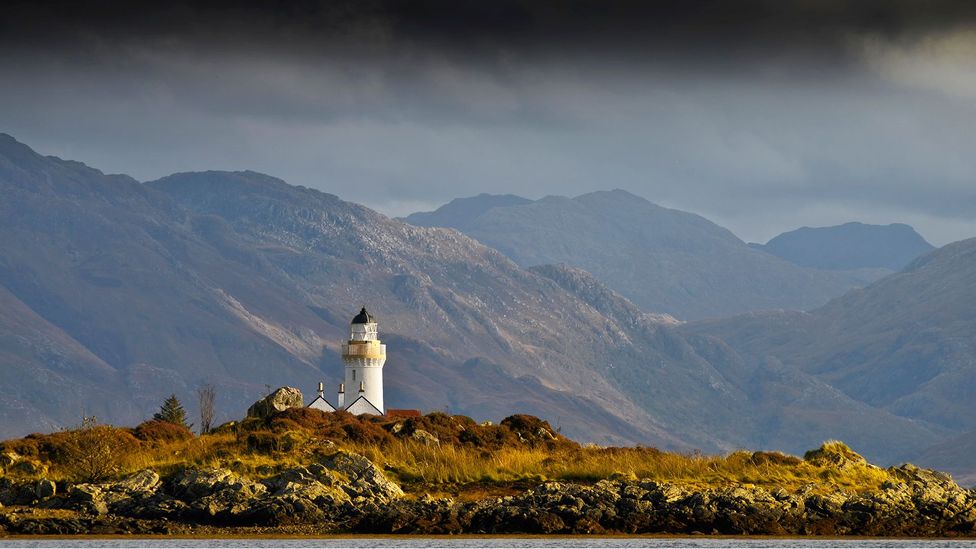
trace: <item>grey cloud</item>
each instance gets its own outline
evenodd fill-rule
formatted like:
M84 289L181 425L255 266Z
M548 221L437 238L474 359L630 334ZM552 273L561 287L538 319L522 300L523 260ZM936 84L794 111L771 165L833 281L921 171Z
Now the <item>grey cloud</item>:
M42 151L145 179L195 169L255 169L399 215L479 192L511 192L531 197L624 187L648 199L713 217L749 240L762 240L800 224L827 224L856 219L874 222L908 221L937 243L976 235L973 68L966 55L974 8L968 3L864 2L758 2L708 3L480 2L473 15L449 4L315 3L284 11L238 4L219 9L160 3L146 12L108 1L114 16L73 11L52 18L58 4L15 6L0 33L0 121L4 130ZM31 23L47 17L46 25L32 33Z

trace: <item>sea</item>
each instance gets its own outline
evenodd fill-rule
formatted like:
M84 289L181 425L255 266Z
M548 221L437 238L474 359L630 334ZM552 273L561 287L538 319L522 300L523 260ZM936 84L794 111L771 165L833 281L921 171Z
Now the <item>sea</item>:
M558 537L503 537L481 538L469 537L413 538L389 538L383 538L271 539L259 538L237 539L34 539L0 539L0 548L213 548L396 548L490 549L513 548L524 549L541 548L598 548L602 549L633 548L773 549L818 549L839 548L848 549L897 548L976 548L976 540L901 539L747 538L653 538L631 537L602 538Z

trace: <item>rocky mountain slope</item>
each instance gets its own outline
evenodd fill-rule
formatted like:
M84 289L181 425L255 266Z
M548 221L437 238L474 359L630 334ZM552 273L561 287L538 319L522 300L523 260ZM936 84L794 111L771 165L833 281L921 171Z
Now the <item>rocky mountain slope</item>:
M763 245L751 245L756 248L801 266L830 270L881 269L893 272L901 270L918 257L935 248L911 227L904 224L874 225L852 222L837 226L813 228L805 227L779 235Z
M423 345L404 349L412 371L443 356L451 373L428 370L422 375L398 372L392 364L387 378L392 391L418 399L423 407L442 406L480 416L488 409L504 414L513 408L558 420L573 433L593 438L592 423L607 423L613 416L627 418L628 427L612 421L609 439L602 434L595 440L653 440L662 445L729 449L754 443L773 448L781 441L762 429L780 407L758 408L731 365L738 363L734 353L706 338L684 339L672 329L674 318L645 314L624 298L607 289L587 273L560 265L523 271L500 254L452 231L414 228L318 192L293 187L257 174L210 173L178 174L150 184L198 215L218 216L253 249L275 255L267 261L282 271L263 276L285 276L303 295L314 296L316 310L329 310L332 302L381 302L385 329ZM828 399L832 411L858 407L858 421L850 422L851 430L883 433L893 428L917 438L910 447L926 446L934 440L931 434L874 412L853 401L839 397ZM815 420L816 425L789 442L801 448L834 434L835 426ZM546 386L567 396L575 405L538 404L536 394ZM865 445L885 459L892 457L876 444ZM780 383L760 372L755 383ZM516 387L497 380L508 376L521 380ZM583 418L588 422L585 432L575 425ZM821 405L813 401L796 405L802 415L806 404ZM486 394L477 387L490 386L494 390ZM816 392L799 381L790 382Z
M417 226L462 228L492 208L515 206L529 204L531 200L511 194L497 195L483 193L473 197L457 198L435 210L430 212L417 212L405 217L404 221Z
M146 417L167 393L176 392L192 403L192 391L202 383L218 384L222 408L232 415L263 392L267 383L313 387L321 378L336 384L340 373L336 348L348 329L348 317L361 303L371 303L383 321L384 334L400 351L391 355L387 377L392 401L403 407L454 408L480 417L531 402L532 411L563 417L566 430L608 440L654 440L664 444L680 444L617 388L582 371L583 361L594 361L601 345L613 344L608 336L621 330L547 279L523 271L499 254L453 232L413 228L325 194L289 186L272 178L251 173L186 174L145 186L125 176L108 176L78 163L41 156L5 135L0 144L0 240L0 297L9 305L2 310L4 373L0 388L9 396L0 405L4 436L77 423L84 414L127 423Z
M750 360L776 360L788 369L816 377L854 399L915 422L958 433L976 428L976 404L970 396L976 393L976 317L972 312L976 307L976 238L945 246L914 261L905 270L860 290L856 290L810 313L757 313L749 316L695 323L681 328L687 334L706 334L720 338ZM958 461L951 469L961 472L967 465ZM968 457L968 469L976 472L976 461Z
M976 431L969 431L960 435L938 443L920 452L912 460L920 463L924 463L932 467L939 467L941 471L949 471L959 484L963 486L976 486L976 459L972 458L976 455Z
M943 470L953 475L957 482L964 486L976 486L976 457L976 429L942 442L926 449L915 456L912 460L925 463L932 467L939 467Z
M77 424L83 415L132 424L151 415L164 397L176 391L193 412L193 391L205 382L218 385L218 419L237 416L272 384L312 388L321 379L334 388L341 372L338 349L352 315L365 303L381 319L381 336L391 346L385 376L390 406L445 410L490 420L521 412L542 415L579 440L719 451L748 447L800 451L828 438L845 438L876 461L891 462L919 452L950 434L938 423L902 418L899 411L836 388L816 372L785 366L786 360L758 360L711 334L680 330L671 316L646 313L584 271L557 264L524 269L500 253L451 229L413 227L330 195L251 172L180 173L145 185L124 176L108 176L78 163L40 155L5 135L0 141L0 308L0 390L11 397L0 400L0 437ZM767 255L747 250L779 265L797 268ZM704 232L714 232L714 225L698 218Z
M451 230L414 228L327 194L290 186L273 178L249 172L182 174L144 185L124 176L108 176L78 163L40 156L6 135L0 144L0 229L0 297L10 304L2 310L4 349L2 391L13 396L0 404L5 436L78 423L83 415L96 415L104 420L133 422L149 415L163 396L175 391L192 404L192 391L203 382L219 386L220 407L232 415L263 392L267 383L310 387L322 379L335 386L339 376L338 345L347 331L349 314L367 302L382 321L383 335L394 349L386 370L390 402L402 407L445 408L483 418L522 409L559 420L566 431L586 440L646 442L675 447L729 445L709 434L719 417L714 413L692 414L695 398L657 418L638 399L654 383L646 368L672 368L689 393L712 390L696 358L655 346L653 320L636 328L609 318L547 277L522 269L500 254Z
M423 226L451 226L500 251L522 266L562 263L588 271L646 311L669 314L683 320L725 316L757 309L812 309L864 282L863 273L832 273L802 267L754 249L723 228L699 216L658 206L622 190L586 194L573 198L552 196L528 203L484 195L455 201L434 212L413 214L405 220ZM466 215L454 215L462 208Z

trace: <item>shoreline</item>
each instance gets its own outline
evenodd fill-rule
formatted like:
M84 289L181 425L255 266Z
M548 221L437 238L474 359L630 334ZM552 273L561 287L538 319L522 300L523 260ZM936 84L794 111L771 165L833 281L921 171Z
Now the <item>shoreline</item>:
M724 534L548 534L478 534L474 533L450 534L357 534L305 535L284 533L282 534L248 534L220 536L173 534L111 534L69 535L0 535L0 541L13 540L153 540L276 540L338 540L349 539L354 540L387 539L395 540L416 539L448 540L455 539L657 539L666 540L670 539L761 540L865 541L876 540L933 542L941 541L952 542L972 542L976 545L976 534L954 537L869 536L850 535L846 536L827 536L809 535L795 536L742 534L744 535Z
M407 494L397 482L399 470L329 443L301 464L268 469L265 476L243 474L226 467L190 465L168 470L142 469L116 480L84 483L0 477L0 536L143 539L405 539L452 539L459 535L472 539L509 538L625 539L630 536L646 539L832 539L976 539L976 490L959 487L949 475L907 464L884 469L872 465L840 443L828 443L801 459L777 454L738 454L710 465L747 460L765 484L720 480L707 486L617 474L591 483L537 480L495 491L480 485L462 496L437 492L419 493L415 484ZM409 448L423 454L439 447L419 446Z

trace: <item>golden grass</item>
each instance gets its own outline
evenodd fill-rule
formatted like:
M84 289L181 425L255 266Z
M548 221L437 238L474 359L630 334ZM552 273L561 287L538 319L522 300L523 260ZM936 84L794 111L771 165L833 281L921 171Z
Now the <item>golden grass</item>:
M876 489L890 477L885 470L867 464L841 469L783 456L782 463L754 458L755 453L742 451L723 456L670 453L644 448L584 448L550 451L540 448L505 448L491 453L469 448L439 445L427 446L408 440L398 441L385 447L350 444L347 448L362 454L394 473L401 481L423 485L495 483L554 480L590 483L605 479L644 479L701 487L751 485L792 490L808 485L815 485L815 489L843 489L857 491Z
M812 484L814 491L865 491L879 488L890 477L885 470L870 465L842 443L831 441L802 458L777 453L738 451L724 456L663 452L649 447L615 448L583 447L559 437L538 442L520 442L521 433L498 431L509 427L494 427L471 443L457 433L474 432L480 427L448 416L436 416L427 423L428 428L439 425L442 443L429 445L408 436L392 437L391 423L341 416L311 415L307 425L297 421L266 424L250 421L206 435L179 439L152 439L135 442L120 457L119 476L148 467L165 476L187 467L224 467L253 478L267 477L291 466L309 464L339 448L363 454L402 483L407 491L457 494L469 485L471 492L490 493L510 484L529 485L547 480L593 483L603 479L646 479L697 487L751 485L792 490ZM58 447L65 435L58 433L2 442L0 449L17 452L42 465L40 474L56 480L76 480ZM504 441L489 446L484 441Z

